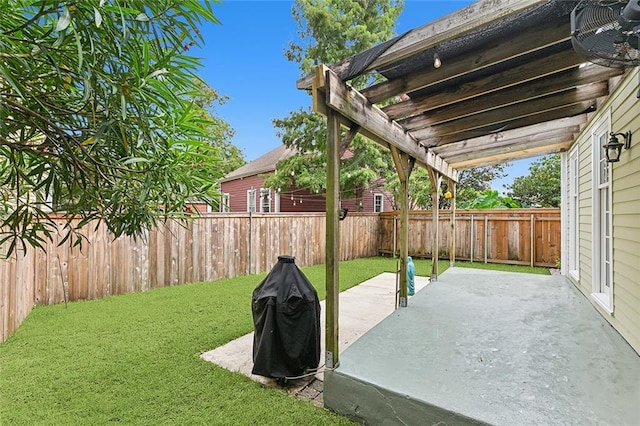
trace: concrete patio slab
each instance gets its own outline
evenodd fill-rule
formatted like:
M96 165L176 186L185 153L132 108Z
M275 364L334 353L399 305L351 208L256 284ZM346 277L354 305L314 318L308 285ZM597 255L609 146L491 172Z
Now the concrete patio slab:
M565 277L522 274L451 267L425 289L412 298L409 307L395 311L342 352L338 369L325 373L323 404L332 410L369 425L475 424L516 425L640 425L640 357Z
M396 275L392 273L383 273L343 292L340 293L339 308L339 348L341 352L395 310ZM253 333L249 333L220 347L201 354L201 358L207 361L212 362L228 370L242 373L253 379L266 385L274 385L274 381L268 378L251 374L253 366ZM321 300L321 357L320 366L324 365L325 337L324 333L325 315L325 302ZM428 284L428 278L416 276L415 280L416 294ZM322 380L323 376L322 369L316 376ZM409 306L412 300L414 296L409 298Z

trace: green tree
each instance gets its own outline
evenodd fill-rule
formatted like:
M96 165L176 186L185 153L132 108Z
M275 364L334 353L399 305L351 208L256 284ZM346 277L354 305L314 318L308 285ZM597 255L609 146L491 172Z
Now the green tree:
M497 190L487 189L478 194L472 201L466 204L464 208L471 209L487 209L510 208L519 208L520 206L518 202L508 197L500 196Z
M299 63L302 76L311 73L316 65L324 63L330 64L351 56L388 39L394 34L395 21L403 9L402 0L328 0L320 2L312 0L296 0L291 13L298 24L300 41L290 43L284 54L290 60ZM287 147L294 147L297 154L278 163L276 173L267 179L266 185L274 189L283 191L293 186L304 188L316 193L325 192L326 186L326 120L307 109L303 109L291 113L288 117L273 120L279 136ZM340 181L343 198L354 197L361 201L362 194L392 167L390 156L386 150L357 135L349 146L349 152L342 158ZM373 76L361 76L350 82L354 87L361 88Z
M466 208L484 191L489 188L492 180L504 177L504 165L500 164L495 166L490 166L461 170L459 173L459 178L456 188L456 206L459 208ZM427 171L422 168L415 168L410 176L409 185L409 209L432 209L432 186ZM394 170L390 170L386 176L386 181L385 188L392 193L398 198L399 190L399 179ZM449 208L451 200L441 197L439 207L441 209ZM439 190L441 196L449 189L446 181L443 181L441 188Z
M114 235L139 235L145 229L156 225L158 218L183 211L185 202L195 198L214 204L218 198L214 182L221 174L216 150L207 141L207 131L216 125L203 116L192 99L198 93L197 76L198 60L188 54L189 48L203 43L198 27L204 21L217 22L209 2L194 0L130 0L115 2L100 0L18 0L0 2L0 225L0 242L8 242L8 253L25 243L40 246L56 226L47 214L52 207L83 218L81 225L92 218L103 220ZM69 221L67 237L77 237Z
M201 80L197 80L196 83L200 89L193 99L197 107L199 107L198 116L202 120L205 130L203 140L211 145L213 149L212 155L221 160L219 171L223 176L245 164L244 156L241 149L232 144L232 139L235 133L234 129L223 119L215 115L215 109L216 105L224 105L229 97L220 95L217 90L209 86Z
M559 207L561 199L560 174L560 157L557 153L552 155L544 156L530 164L529 171L529 175L515 178L513 184L505 186L508 190L507 195L520 203L523 207Z

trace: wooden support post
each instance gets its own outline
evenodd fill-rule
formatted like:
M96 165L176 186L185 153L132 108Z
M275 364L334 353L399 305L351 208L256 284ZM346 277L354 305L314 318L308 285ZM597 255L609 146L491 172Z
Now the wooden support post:
M399 178L400 182L400 236L399 275L399 307L406 307L408 298L407 277L408 237L408 182L410 175L415 163L414 159L409 157L406 153L399 152L397 148L391 146L390 148Z
M449 249L450 259L450 267L453 267L455 263L456 235L456 182L450 179L448 181L449 190L451 194L450 217L450 245Z
M338 345L339 325L339 226L339 153L340 131L340 120L337 113L327 108L327 173L326 214L326 288L325 361L326 368L334 368L338 366L339 360L339 349Z
M439 190L442 178L440 173L431 168L427 168L432 186L432 203L433 219L432 221L434 229L434 236L432 252L432 261L431 282L437 281L438 275L439 245Z

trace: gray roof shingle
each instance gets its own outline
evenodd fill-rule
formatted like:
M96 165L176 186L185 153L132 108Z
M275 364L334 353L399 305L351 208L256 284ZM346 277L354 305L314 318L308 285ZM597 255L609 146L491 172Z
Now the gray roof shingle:
M231 172L222 179L221 182L225 182L241 178L274 171L278 162L289 157L295 153L295 149L286 147L285 145L281 145L271 151Z

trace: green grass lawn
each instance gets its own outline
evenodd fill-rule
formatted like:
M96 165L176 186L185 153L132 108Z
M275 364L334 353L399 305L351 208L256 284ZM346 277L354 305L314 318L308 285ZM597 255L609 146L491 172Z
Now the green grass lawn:
M199 358L199 354L222 345L252 330L251 293L266 273L213 282L178 286L90 301L36 307L13 336L0 345L0 424L15 425L48 424L121 424L296 425L351 424L348 420L273 388L265 388L239 373L233 373ZM385 271L395 271L397 260L390 258L369 258L340 263L340 285L343 290ZM320 297L324 298L324 265L302 268L310 281L317 287ZM430 260L415 260L418 275L430 275ZM449 265L447 260L439 263L441 273Z

